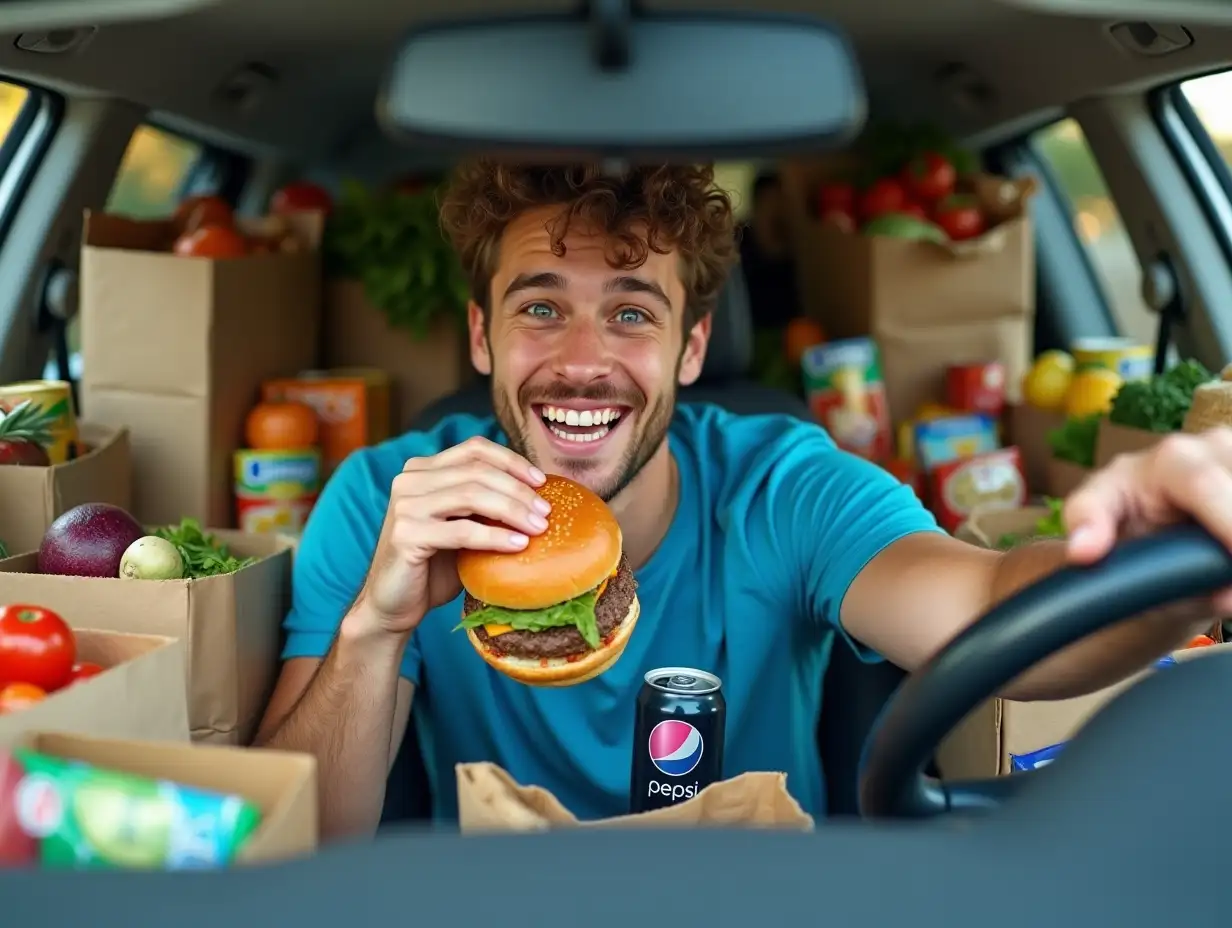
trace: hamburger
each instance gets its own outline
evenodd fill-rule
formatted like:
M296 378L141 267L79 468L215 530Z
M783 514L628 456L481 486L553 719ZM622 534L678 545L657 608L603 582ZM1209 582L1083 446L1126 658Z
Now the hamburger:
M567 478L550 474L538 493L552 505L547 528L519 552L460 551L456 565L465 593L461 628L465 629L470 642L491 667L527 685L566 686L595 678L618 660L640 615L636 583L622 549L622 533L613 513L597 494Z

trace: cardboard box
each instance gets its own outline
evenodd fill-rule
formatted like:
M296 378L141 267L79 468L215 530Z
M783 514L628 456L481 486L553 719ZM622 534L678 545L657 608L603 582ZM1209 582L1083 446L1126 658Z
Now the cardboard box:
M1047 495L1057 498L1065 498L1082 483L1090 475L1091 471L1072 462L1050 457L1047 462L1044 489Z
M89 420L130 429L134 464L133 514L146 523L178 523L183 516L222 527L234 525L232 453L242 445L244 417L259 398L261 382L271 377L292 375L316 365L320 331L320 259L315 249L321 218L314 214L295 217L298 229L314 248L298 254L259 255L225 260L180 257L166 251L175 234L168 221L137 221L87 211L81 259L80 305L84 372L81 387L82 408Z
M944 402L946 369L949 365L998 361L1005 365L1007 401L1019 401L1021 380L1030 366L1035 294L1035 262L1032 223L1025 213L1003 221L978 241L946 247L930 243L851 234L811 216L808 206L816 172L783 170L802 306L807 314L820 321L831 339L871 335L880 346L892 421L895 425L911 417L923 402Z
M1114 424L1105 418L1100 420L1095 453L1095 467L1101 468L1107 465L1118 455L1148 450L1165 437L1167 433L1158 433Z
M291 541L281 536L214 532L238 556L260 556L262 560L235 573L196 580L146 581L37 575L37 555L27 554L0 560L3 591L9 600L34 602L58 612L71 625L184 639L188 666L188 713L193 740L229 744L250 743L278 673L282 622L290 603Z
M171 638L79 628L75 630L79 660L102 665L104 672L50 694L45 700L26 709L0 716L0 748L11 746L31 730L86 734L99 737L189 742L189 731L186 692L186 660L183 642ZM77 615L87 622L91 616L87 610Z
M132 505L132 461L128 431L123 428L113 428L82 422L78 428L80 439L91 449L79 458L62 464L45 467L29 466L0 466L0 542L11 553L38 549L47 528L58 516L79 505L90 502L109 503L127 509Z
M382 312L369 302L359 280L334 279L326 282L324 301L324 366L331 368L371 367L387 372L391 380L390 413L395 435L408 430L420 413L435 401L456 391L470 382L475 375L470 361L464 325L444 319L431 330L426 339L418 340L409 332L390 328Z
M1007 775L1011 772L1011 756L1020 756L1070 740L1099 709L1151 672L1169 672L1149 669L1117 684L1087 695L1067 700L1020 702L998 698L990 700L969 714L938 748L937 761L942 776L947 779L976 779ZM1217 645L1174 652L1173 657L1179 661L1197 659L1205 655L1232 649L1232 644Z
M1044 506L1030 506L1016 509L988 508L982 507L974 511L969 519L961 525L954 534L956 538L987 548L1000 549L1006 536L1032 537L1036 535L1038 523L1049 515L1050 510Z
M1008 408L1008 431L1007 442L1019 448L1028 488L1032 493L1044 493L1048 485L1048 462L1053 457L1048 440L1048 433L1064 425L1065 417L1060 411L1041 409L1019 401Z
M310 854L316 849L319 838L316 760L311 755L267 750L152 742L139 740L118 740L34 731L25 740L25 746L53 756L86 762L98 767L239 796L251 801L261 810L262 821L238 856L239 863L249 864L280 861Z

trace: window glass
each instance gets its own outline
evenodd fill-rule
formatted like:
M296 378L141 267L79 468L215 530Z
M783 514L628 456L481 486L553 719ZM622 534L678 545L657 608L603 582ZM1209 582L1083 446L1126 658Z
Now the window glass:
M1232 72L1222 72L1188 80L1180 84L1180 90L1227 163L1232 167L1232 95Z
M183 183L203 150L200 144L149 126L141 126L134 133L125 153L106 205L107 211L139 218L162 218L173 212Z
M23 107L30 97L30 92L26 88L6 82L0 81L0 143L6 138L16 122Z
M1159 317L1148 309L1141 297L1141 267L1116 206L1107 189L1103 176L1079 124L1074 119L1064 119L1035 133L1032 140L1036 151L1047 164L1071 213L1074 229L1091 262L1120 333L1148 345L1155 344Z

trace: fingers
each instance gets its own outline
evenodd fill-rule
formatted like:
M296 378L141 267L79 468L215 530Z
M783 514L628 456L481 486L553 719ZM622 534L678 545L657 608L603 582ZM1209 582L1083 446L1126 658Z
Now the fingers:
M503 526L486 524L471 519L435 520L406 518L397 520L393 528L391 540L395 548L412 558L447 550L479 550L512 552L525 548L529 541L528 536Z
M546 516L551 510L550 504L524 483L484 462L476 462L452 469L402 473L395 479L390 498L396 513L412 519L438 518L443 519L464 516L482 516L530 534L538 534L547 528Z
M430 458L414 458L406 462L404 472L416 472L430 470L445 470L468 464L483 462L510 475L530 487L542 486L546 478L543 472L512 450L482 437L473 437Z
M1165 437L1150 451L1122 456L1087 480L1066 501L1063 512L1071 559L1082 564L1092 562L1107 554L1126 525L1156 528L1191 517L1197 521L1228 547L1232 549L1232 430L1220 429L1198 435L1174 434Z

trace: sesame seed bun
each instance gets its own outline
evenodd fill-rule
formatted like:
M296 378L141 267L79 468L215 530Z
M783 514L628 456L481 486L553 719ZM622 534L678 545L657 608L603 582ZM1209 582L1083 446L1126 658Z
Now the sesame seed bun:
M640 604L635 595L626 617L603 646L580 656L568 658L534 659L496 653L486 646L473 629L467 630L468 640L485 661L496 670L526 685L561 687L575 685L595 678L614 665L623 652L640 614Z
M550 475L537 492L552 505L547 529L538 536L532 536L524 550L509 553L466 550L458 552L457 569L462 584L473 597L481 602L510 609L528 610L545 608L574 598L594 589L617 570L622 551L622 534L616 518L603 500L589 489L565 477Z

